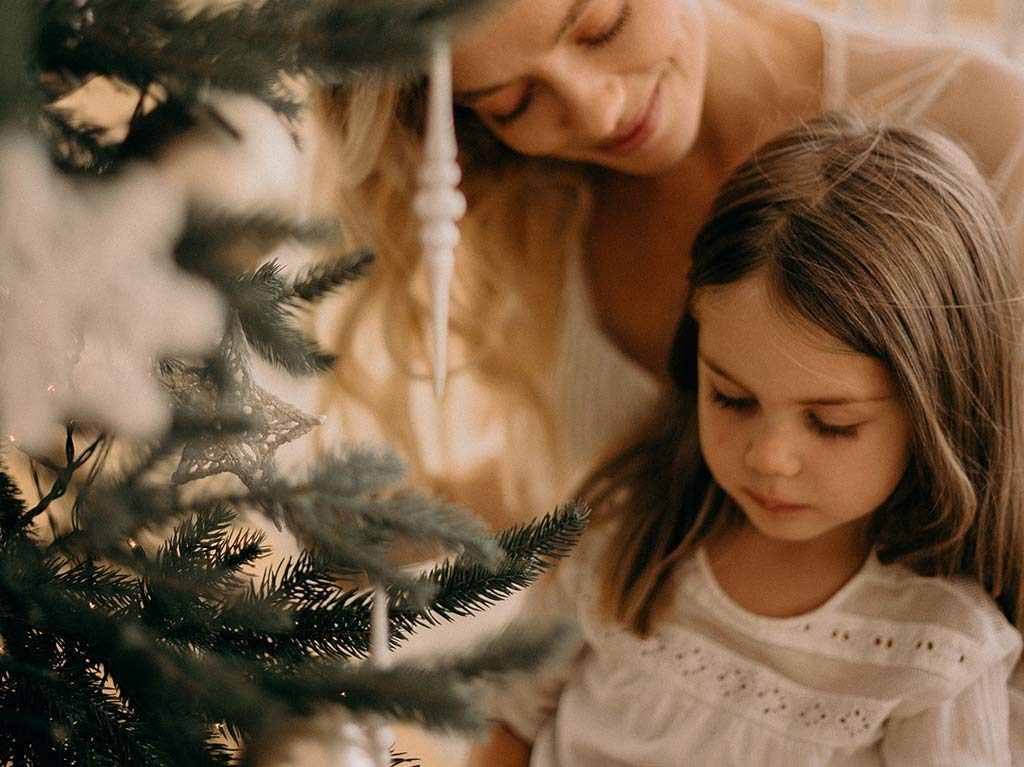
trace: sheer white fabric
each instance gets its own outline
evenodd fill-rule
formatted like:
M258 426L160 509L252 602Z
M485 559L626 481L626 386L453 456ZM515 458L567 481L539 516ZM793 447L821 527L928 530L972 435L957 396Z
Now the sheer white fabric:
M581 642L573 661L539 679L525 679L495 697L494 716L532 744L531 767L608 767L628 764L655 767L684 764L784 766L953 765L960 767L1009 765L1007 679L1021 651L1021 638L981 589L967 582L920 577L899 566L883 566L873 556L843 588L821 607L800 617L777 619L754 615L735 604L719 587L702 551L677 571L671 615L645 639L600 619L593 608L595 575L604 542L593 539L580 555L569 560L551 582L535 592L530 614L574 614L581 626Z

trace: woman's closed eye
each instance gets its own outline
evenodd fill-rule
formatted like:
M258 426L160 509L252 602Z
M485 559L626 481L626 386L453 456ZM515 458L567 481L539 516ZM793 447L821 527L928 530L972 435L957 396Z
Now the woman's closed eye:
M756 409L757 403L755 399L748 397L733 397L724 394L716 388L711 388L711 398L714 403L720 407L726 409L744 413L751 412Z
M611 22L606 24L599 32L582 36L576 40L579 44L588 48L599 48L612 42L625 28L632 15L632 6L630 2L624 2ZM502 113L488 115L498 125L509 125L523 115L529 108L533 100L536 84L530 83L524 91L517 104L509 111Z
M624 2L620 8L619 12L610 25L606 25L604 29L597 33L579 38L579 42L584 45L590 47L599 47L608 43L615 39L620 33L626 25L632 14L632 5L628 2Z
M525 90L518 103L514 106L512 110L502 114L494 114L490 115L491 119L495 122L501 125L510 124L523 114L524 114L529 107L533 97L535 85L531 83Z

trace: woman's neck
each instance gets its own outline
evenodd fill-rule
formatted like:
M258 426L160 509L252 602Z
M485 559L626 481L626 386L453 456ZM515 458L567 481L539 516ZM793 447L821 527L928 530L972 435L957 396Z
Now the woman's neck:
M688 163L718 166L723 176L749 157L755 148L778 133L821 111L821 95L823 48L820 30L814 21L791 10L757 0L708 0L706 4L709 53L701 126L693 150L683 162L677 173L688 174Z

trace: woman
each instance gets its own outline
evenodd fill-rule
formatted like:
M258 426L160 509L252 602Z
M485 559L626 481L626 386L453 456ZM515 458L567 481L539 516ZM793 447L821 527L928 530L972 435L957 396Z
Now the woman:
M453 291L451 393L433 418L426 379L417 223L409 213L418 157L422 87L370 87L322 94L321 203L340 207L352 241L373 246L380 255L375 272L333 326L334 345L346 360L325 395L325 408L343 402L350 417L357 399L376 420L384 437L405 448L417 467L497 524L542 513L604 451L650 408L665 370L671 327L683 308L688 249L723 178L763 140L829 109L843 108L928 124L963 141L993 185L1010 227L1014 250L1024 251L1024 73L993 57L939 43L885 39L791 7L748 0L512 0L456 38L453 59L464 190L469 200ZM371 366L359 338L384 336L386 353Z

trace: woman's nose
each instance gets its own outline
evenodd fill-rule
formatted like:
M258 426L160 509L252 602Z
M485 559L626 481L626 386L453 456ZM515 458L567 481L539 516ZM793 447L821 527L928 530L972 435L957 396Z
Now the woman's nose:
M745 462L748 468L762 475L792 477L799 473L801 466L799 451L795 436L788 434L784 424L764 423L754 430L746 447Z
M613 74L581 73L567 78L563 88L564 111L563 120L565 127L573 129L588 140L597 143L609 140L625 127L631 116L624 114L626 98L625 86L622 77Z

